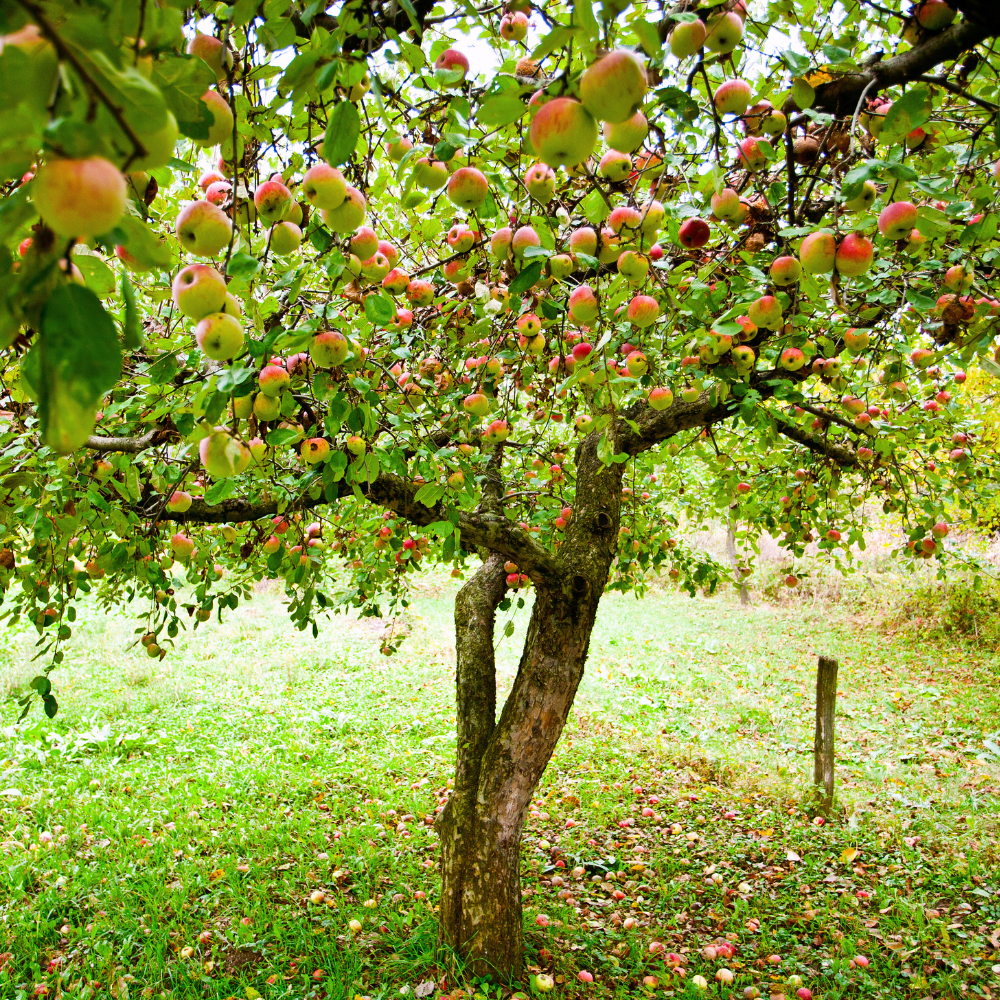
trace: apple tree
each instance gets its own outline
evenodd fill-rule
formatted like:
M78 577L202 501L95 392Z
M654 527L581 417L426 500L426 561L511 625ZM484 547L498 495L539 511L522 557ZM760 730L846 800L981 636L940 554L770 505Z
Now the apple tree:
M889 518L904 531L899 558L952 564L962 552L943 543L950 523L973 523L996 484L988 394L962 391L969 367L1000 375L995 363L999 92L992 39L1000 33L1000 10L980 0L822 4L809 0L652 4L511 0L501 7L408 0L390 4L151 0L0 0L0 582L4 617L37 627L39 674L22 706L58 710L51 672L71 651L78 601L136 608L136 654L166 657L177 634L235 607L261 578L283 580L293 622L316 631L317 616L352 606L372 615L405 604L408 581L433 561L465 580L455 604L458 751L454 794L439 815L442 938L482 967L514 974L522 965L520 841L526 810L574 703L600 599L608 588L640 592L650 572L664 570L690 590L716 587L731 571L677 542L679 524L726 516L749 554L764 530L780 537L792 557L811 544L846 569L872 518ZM494 652L497 609L529 603L531 618L514 686L498 714Z

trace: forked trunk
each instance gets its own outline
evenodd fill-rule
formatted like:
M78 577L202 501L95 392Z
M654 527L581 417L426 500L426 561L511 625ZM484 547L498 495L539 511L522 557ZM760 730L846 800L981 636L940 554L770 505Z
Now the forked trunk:
M534 790L558 743L581 679L598 606L613 555L618 526L620 473L600 466L593 441L578 458L578 469L591 475L578 479L576 523L562 545L567 574L556 586L536 580L536 598L517 676L497 722L494 640L495 612L506 590L502 559L494 554L463 588L456 599L457 701L458 747L454 793L437 823L441 847L442 887L440 922L442 940L471 965L471 973L508 979L521 973L523 962L520 844L526 814ZM589 478L589 490L579 488Z

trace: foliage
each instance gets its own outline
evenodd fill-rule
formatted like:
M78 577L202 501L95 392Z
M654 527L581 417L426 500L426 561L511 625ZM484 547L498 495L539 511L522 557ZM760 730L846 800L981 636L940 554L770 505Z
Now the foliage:
M977 517L996 486L982 394L955 393L967 366L992 355L997 305L988 294L997 256L996 69L985 53L926 77L933 64L972 49L993 30L976 3L951 27L855 3L821 14L806 2L656 13L643 6L551 3L534 10L526 43L498 14L404 3L390 15L356 3L325 14L316 6L3 0L0 239L0 402L7 410L0 440L0 577L9 616L36 625L43 669L62 661L78 598L95 592L108 608L141 594L150 606L139 632L151 656L166 655L190 616L233 610L261 577L283 579L299 629L330 609L406 604L406 576L430 559L462 571L468 552L491 548L507 557L512 586L552 581L550 553L585 529L572 512L590 496L578 475L577 443L595 442L602 463L625 472L613 588L639 587L647 568L671 568L691 587L713 587L726 571L677 548L666 504L681 495L696 518L730 511L749 550L762 530L781 535L792 557L813 539L841 567L872 509L893 512L907 526L909 557L948 559L934 524ZM638 52L649 86L637 95L648 123L621 154L600 143L586 164L546 144L544 101L578 93L598 113L622 87L614 75L581 87L581 74L605 48ZM240 344L213 349L170 286L195 249L224 275ZM213 237L173 234L182 208L209 198L223 210ZM59 170L86 157L113 162L112 174L66 198ZM734 52L712 40L681 60L670 54L683 32L704 27L743 34ZM302 178L325 158L356 194L319 195ZM896 54L871 76L865 58L875 40L903 35ZM798 280L776 285L771 261L800 253L808 267ZM554 182L528 174L534 142L556 167ZM277 358L286 385L269 398L257 378ZM325 357L316 336L329 331L346 337L346 356ZM836 269L808 261L824 240L841 250ZM574 138L586 159L592 118L583 110ZM352 570L350 584L331 592L332 559ZM671 389L674 405L657 410L646 399L655 388ZM508 224L522 236L512 254L495 238ZM596 293L590 314L570 297L586 285ZM500 476L500 502L485 488L491 459ZM469 71L449 53L465 44L474 53ZM709 219L706 240L689 238L696 218ZM907 217L897 234L883 212ZM181 604L178 575L194 588ZM728 82L748 81L744 101ZM508 520L498 535L491 509Z

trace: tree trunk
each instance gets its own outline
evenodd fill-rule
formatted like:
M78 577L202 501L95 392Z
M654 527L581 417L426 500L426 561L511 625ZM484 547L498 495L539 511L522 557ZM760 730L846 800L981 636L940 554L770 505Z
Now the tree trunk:
M517 676L499 719L494 724L496 695L493 634L495 614L505 589L502 559L492 555L460 592L456 601L457 697L458 740L455 791L437 823L441 846L442 888L440 923L442 940L470 963L473 974L511 978L521 973L523 962L520 844L528 804L561 735L581 679L598 606L616 548L620 498L620 468L607 469L596 459L596 437L580 447L574 526L565 536L559 558L566 571L558 582L536 581L536 597Z
M727 523L726 551L735 577L739 582L739 593L741 604L745 606L750 603L749 593L740 571L735 542L735 534L732 513L730 512Z

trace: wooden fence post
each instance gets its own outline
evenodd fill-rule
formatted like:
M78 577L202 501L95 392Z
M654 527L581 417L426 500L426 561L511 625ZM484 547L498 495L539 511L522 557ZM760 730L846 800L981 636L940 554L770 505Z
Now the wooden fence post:
M827 813L832 809L834 794L834 747L837 688L838 662L836 658L819 656L816 691L816 721L814 751L814 784L823 786L822 809Z

